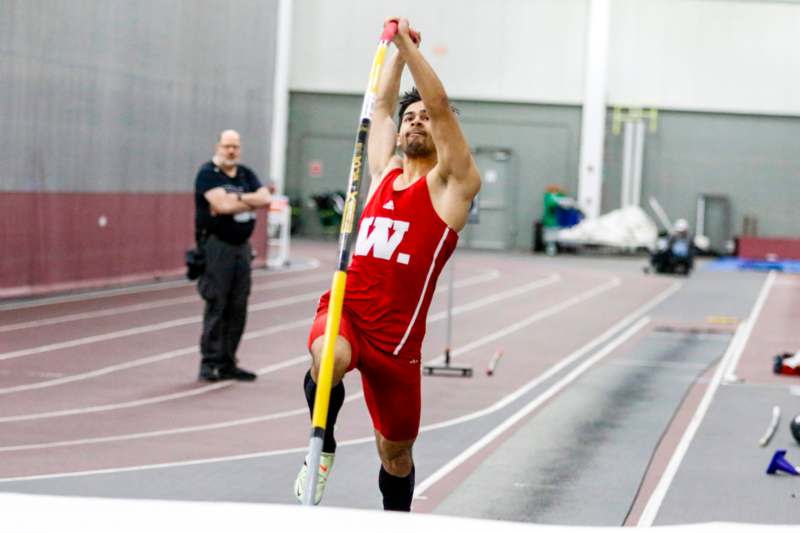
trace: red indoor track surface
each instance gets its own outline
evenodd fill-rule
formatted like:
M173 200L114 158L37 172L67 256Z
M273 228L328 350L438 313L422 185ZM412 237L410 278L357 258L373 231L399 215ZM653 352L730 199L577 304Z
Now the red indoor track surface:
M305 450L309 433L308 413L300 385L308 363L306 338L319 295L328 289L336 255L333 244L302 242L293 244L294 261L307 267L284 271L256 271L246 332L239 350L240 364L261 374L256 383L206 383L197 381L202 304L192 283L172 283L111 293L99 293L4 305L0 313L0 482L104 470L137 469L158 465ZM459 250L456 254L452 352L454 364L474 367L474 378L425 378L423 385L423 429L492 409L509 397L620 325L630 327L654 304L665 301L681 286L678 278L645 276L632 261L612 260L551 259L521 255L492 255ZM750 382L772 383L778 380L761 360L793 340L789 322L798 320L797 278L780 275L766 298L764 308L739 361L738 376ZM519 426L518 422L499 434L499 438L464 460L462 468L427 482L414 510L431 511ZM666 318L645 320L608 352L607 359L615 359L667 326L719 328L721 334L730 335L738 324L710 325L687 309ZM347 399L337 424L338 442L370 441L372 430L357 377L347 377ZM713 367L703 375L676 414L649 472L640 475L659 477L708 380ZM445 345L446 269L431 306L424 352L425 363L438 359ZM632 502L634 519L656 483L644 481L638 502ZM504 354L491 377L484 371L499 349ZM560 370L563 374L577 367L587 356ZM739 321L747 312L735 312ZM752 300L741 307L749 311Z

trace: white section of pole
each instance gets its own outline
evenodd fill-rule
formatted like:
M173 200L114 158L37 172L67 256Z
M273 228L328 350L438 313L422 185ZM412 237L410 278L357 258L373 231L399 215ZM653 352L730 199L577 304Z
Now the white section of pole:
M278 7L278 15L273 93L273 104L270 161L270 177L274 181L277 191L283 193L285 182L286 152L288 131L290 54L292 27L292 0L279 0Z
M306 506L316 505L315 499L317 486L319 477L319 471L323 442L323 437L315 435L311 435L309 443L309 452L306 457L307 471L306 486L304 489L302 504Z
M610 0L590 0L585 57L585 70L578 193L579 205L588 219L596 218L600 213L602 195L603 153L605 130L607 75L608 49L610 16Z

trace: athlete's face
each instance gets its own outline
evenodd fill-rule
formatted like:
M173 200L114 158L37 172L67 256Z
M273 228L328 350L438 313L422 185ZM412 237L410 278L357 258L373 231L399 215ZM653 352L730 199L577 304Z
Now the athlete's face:
M422 101L409 105L402 116L400 128L398 135L398 145L403 152L409 157L413 158L422 157L429 157L437 151L431 134L430 119Z

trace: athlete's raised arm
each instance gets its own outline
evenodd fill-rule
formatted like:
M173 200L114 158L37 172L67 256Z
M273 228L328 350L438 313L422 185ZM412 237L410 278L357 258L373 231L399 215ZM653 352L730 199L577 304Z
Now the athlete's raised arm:
M415 45L411 36L408 20L401 17L398 21L398 31L394 39L395 44L410 70L431 122L431 129L437 150L438 161L432 173L445 182L447 189L456 192L463 200L470 202L480 189L480 175L471 154L470 149L441 81Z
M367 199L369 199L383 177L390 168L400 167L403 159L396 154L397 142L397 125L393 119L393 114L396 107L402 74L405 62L397 51L387 61L382 70L371 118L371 124L368 139L367 152L371 182ZM414 32L414 45L419 46L419 35ZM397 18L387 18L385 24L391 22L397 22Z
M402 73L405 63L396 51L387 61L381 75L376 98L372 114L368 139L367 152L370 173L373 183L380 180L390 164L396 158L395 162L398 167L401 159L396 156L396 141L397 125L393 119L393 115L397 101Z

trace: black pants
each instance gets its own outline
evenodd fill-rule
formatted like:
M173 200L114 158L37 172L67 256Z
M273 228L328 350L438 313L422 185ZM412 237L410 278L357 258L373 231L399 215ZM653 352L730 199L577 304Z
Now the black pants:
M234 366L236 362L236 352L245 327L247 312L247 303L251 288L251 249L249 243L234 245L226 243L212 235L204 243L204 249L206 265L205 272L198 280L198 290L205 302L203 321L203 330L200 342L203 365L214 366Z

